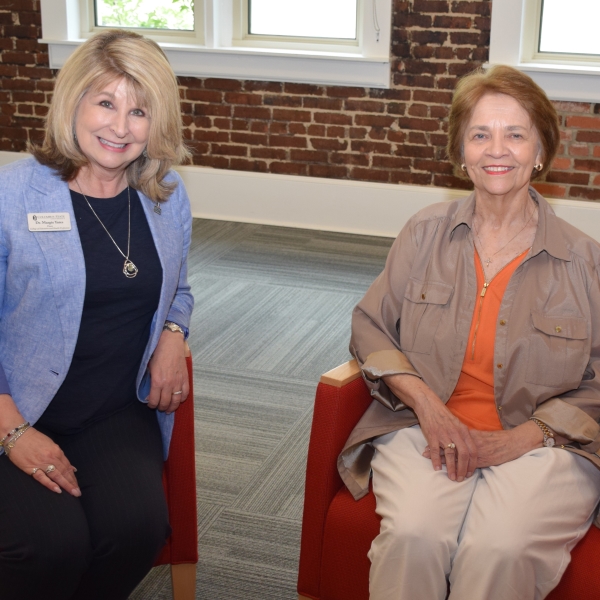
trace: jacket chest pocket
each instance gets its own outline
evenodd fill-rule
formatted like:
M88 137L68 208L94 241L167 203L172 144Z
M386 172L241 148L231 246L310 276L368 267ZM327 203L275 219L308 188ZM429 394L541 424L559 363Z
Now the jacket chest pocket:
M529 351L526 378L527 382L550 387L559 387L567 389L575 388L579 385L589 358L587 351L587 323L584 318L574 317L553 316L531 311L531 316L533 328L529 341Z
M406 288L399 333L401 350L427 354L431 351L432 344L439 324L453 292L453 286L439 282L426 282L410 278Z

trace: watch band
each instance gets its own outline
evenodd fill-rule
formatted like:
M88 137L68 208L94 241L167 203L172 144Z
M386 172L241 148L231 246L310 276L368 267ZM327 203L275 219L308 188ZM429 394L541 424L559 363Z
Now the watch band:
M165 321L165 323L163 327L163 330L168 330L172 332L177 332L182 333L185 338L185 333L183 329L177 324L171 321Z
M534 417L529 418L541 429L544 437L543 440L543 445L546 447L552 447L555 445L555 441L553 432L549 429L545 423Z

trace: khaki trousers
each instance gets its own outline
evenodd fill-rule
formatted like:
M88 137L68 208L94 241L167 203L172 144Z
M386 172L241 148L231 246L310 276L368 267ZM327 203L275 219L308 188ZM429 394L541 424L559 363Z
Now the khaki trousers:
M377 500L377 513L382 517L380 533L373 542L370 551L370 600L445 600L449 581L451 593L448 600L542 600L559 582L570 560L570 552L591 526L600 495L600 472L590 461L564 450L547 448L536 449L515 460L496 467L477 469L472 477L460 483L449 480L445 470L434 471L430 460L423 457L426 441L418 425L382 436L373 442L377 452L372 462L374 492Z

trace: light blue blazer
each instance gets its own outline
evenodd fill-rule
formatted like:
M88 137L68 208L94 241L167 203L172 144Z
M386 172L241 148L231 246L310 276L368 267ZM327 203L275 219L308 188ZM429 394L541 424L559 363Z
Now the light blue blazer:
M53 171L31 158L8 165L0 169L0 365L4 368L13 398L25 419L34 424L42 414L65 379L73 357L81 319L86 283L85 264L68 186ZM162 266L163 278L159 304L153 319L149 338L137 376L138 399L144 402L149 392L150 382L147 365L160 337L165 320L175 321L187 331L193 306L193 299L187 279L187 257L190 241L192 220L188 196L178 174L171 172L166 179L179 183L168 201L160 204L160 214L154 211L155 203L141 193L139 194ZM29 231L27 213L69 213L71 221L71 231ZM157 411L166 458L175 417Z

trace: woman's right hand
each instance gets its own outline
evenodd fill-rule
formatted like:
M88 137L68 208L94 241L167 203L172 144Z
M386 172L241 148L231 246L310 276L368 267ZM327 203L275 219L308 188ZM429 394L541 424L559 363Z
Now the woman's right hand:
M477 467L477 447L473 440L467 427L456 417L451 413L437 395L419 378L412 375L399 374L384 377L384 381L394 394L415 412L418 418L421 429L428 443L428 447L423 455L431 459L434 470L441 470L443 461L446 465L448 476L451 480L462 482L465 477L471 477ZM454 444L455 448L450 448L449 444Z
M61 488L76 497L80 497L81 493L74 473L75 469L64 454L60 447L48 437L31 426L30 428L21 435L10 452L9 460L24 472L49 489L57 493L61 493ZM50 465L55 466L54 470L48 471Z

